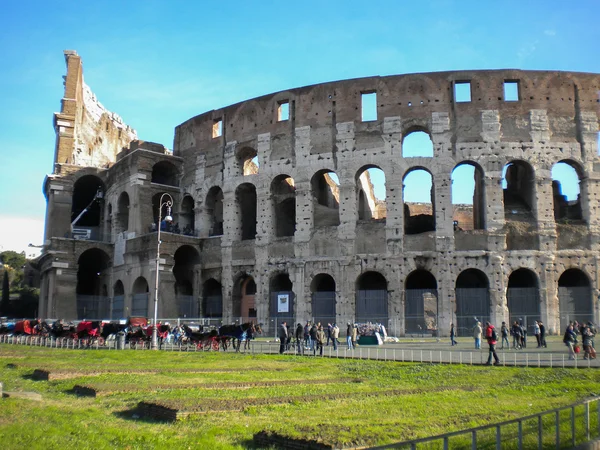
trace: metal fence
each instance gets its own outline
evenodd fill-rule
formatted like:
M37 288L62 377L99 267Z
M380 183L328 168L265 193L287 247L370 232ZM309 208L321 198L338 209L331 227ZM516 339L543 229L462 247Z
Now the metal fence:
M371 449L429 449L470 448L474 450L481 449L540 449L553 448L557 449L570 448L600 438L600 399L592 398L567 406L499 423L462 430L430 437L381 446L371 447Z

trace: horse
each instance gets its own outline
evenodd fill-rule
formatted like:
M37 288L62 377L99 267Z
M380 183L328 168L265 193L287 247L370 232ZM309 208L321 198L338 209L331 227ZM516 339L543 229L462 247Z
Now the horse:
M63 338L67 338L71 337L75 334L76 330L75 326L71 323L65 324L62 319L61 319L54 322L51 327L50 331L50 335L56 339Z
M185 335L185 343L190 343L196 346L201 349L205 348L218 350L218 342L219 334L217 330L211 330L207 332L202 332L203 327L199 327L199 331L193 331L188 325L184 324L183 328Z
M255 333L262 333L261 326L252 322L247 322L240 325L232 324L234 325L224 325L219 328L219 336L223 337L222 341L223 349L227 350L227 340L231 339L233 342L233 347L238 353L240 350L242 340L245 342L244 349L245 350L249 349L250 345L250 340L253 339Z

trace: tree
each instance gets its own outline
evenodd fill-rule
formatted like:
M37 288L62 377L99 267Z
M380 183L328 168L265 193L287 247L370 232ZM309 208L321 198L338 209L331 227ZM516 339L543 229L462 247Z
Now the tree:
M4 270L2 289L2 298L0 302L0 316L6 316L9 314L10 304L10 294L9 281L8 270Z

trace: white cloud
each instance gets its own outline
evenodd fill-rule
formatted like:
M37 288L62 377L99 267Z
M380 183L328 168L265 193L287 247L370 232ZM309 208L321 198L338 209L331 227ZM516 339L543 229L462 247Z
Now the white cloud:
M37 257L40 253L40 249L28 247L30 243L34 245L39 245L43 244L44 220L35 218L12 216L0 215L0 251L12 250L18 252L25 252L28 257Z
M556 31L552 29L546 29L548 30L544 30L544 34L547 36L554 36L556 35Z

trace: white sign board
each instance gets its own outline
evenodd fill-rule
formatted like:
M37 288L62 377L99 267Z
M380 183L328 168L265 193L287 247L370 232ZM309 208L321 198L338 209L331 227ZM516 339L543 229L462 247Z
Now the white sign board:
M288 313L289 311L289 295L287 294L281 294L279 295L278 296L278 313Z

